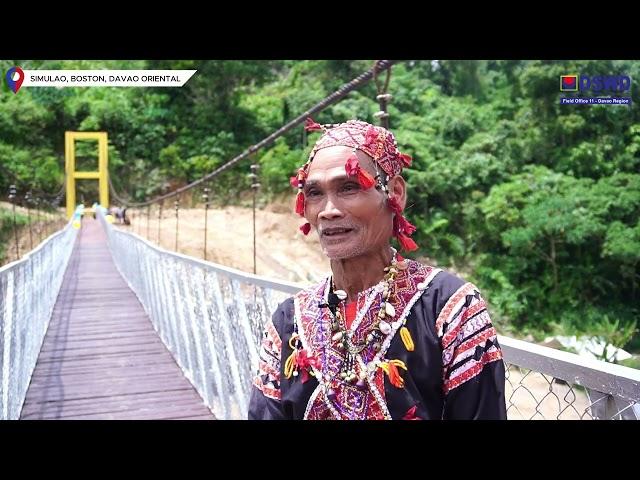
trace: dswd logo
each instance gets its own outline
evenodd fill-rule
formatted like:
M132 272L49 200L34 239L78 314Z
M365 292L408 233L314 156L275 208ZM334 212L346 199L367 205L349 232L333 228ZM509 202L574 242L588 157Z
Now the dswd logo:
M560 75L560 91L565 92L570 92L599 93L603 91L608 91L625 92L630 90L631 86L631 77L624 75L602 75L592 76L582 74L578 75Z

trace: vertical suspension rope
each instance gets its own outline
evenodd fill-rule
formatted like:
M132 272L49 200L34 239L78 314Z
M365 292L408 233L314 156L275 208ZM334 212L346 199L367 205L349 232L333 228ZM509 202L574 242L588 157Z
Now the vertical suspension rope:
M60 202L61 204L62 199L61 195L57 195L54 200L53 205L54 209L53 218L53 223L52 228L60 230L64 227L66 216L60 212L59 208Z
M175 235L175 250L177 253L178 249L178 242L179 222L179 199L180 197L178 196L174 203L175 211L176 222Z
M209 188L205 187L204 192L202 196L205 203L205 211L204 234L204 246L203 257L206 262L207 258L207 244L208 222L209 196Z
M16 256L16 260L20 259L19 258L19 251L18 236L16 218L15 206L16 192L16 186L12 184L9 188L9 200L12 204L13 218L13 225L15 240Z
M256 201L257 191L261 184L257 182L257 171L260 165L253 163L250 168L251 168L251 172L249 176L252 182L251 186L252 190L252 196L253 224L253 273L256 274L257 273L256 252Z
M31 191L27 191L24 198L27 209L28 222L29 228L29 232L30 250L33 250L33 238L32 227L31 210L30 206L31 200Z
M42 232L47 227L46 219L46 215L44 223L42 220L41 203L44 204L45 200L41 202L39 198L36 196L33 200L37 214L38 221L36 222L38 233L38 242L41 243L43 239L43 233L45 233L46 238L46 231Z
M44 212L44 238L46 238L54 232L51 229L51 224L49 221L49 212ZM47 204L47 208L51 208L52 204L50 201L45 200Z
M159 207L158 218L158 226L157 230L158 234L157 236L158 240L158 246L162 248L161 239L161 226L162 212L164 200L163 199L160 203Z

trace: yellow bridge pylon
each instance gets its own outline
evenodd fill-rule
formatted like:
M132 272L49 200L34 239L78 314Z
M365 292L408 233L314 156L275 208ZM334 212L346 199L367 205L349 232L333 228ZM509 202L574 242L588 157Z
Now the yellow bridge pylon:
M108 153L107 132L83 132L67 131L65 134L65 156L66 178L66 203L67 217L71 219L76 207L76 180L81 179L94 179L99 181L99 203L103 206L109 208L108 167ZM98 140L98 171L76 171L75 140Z

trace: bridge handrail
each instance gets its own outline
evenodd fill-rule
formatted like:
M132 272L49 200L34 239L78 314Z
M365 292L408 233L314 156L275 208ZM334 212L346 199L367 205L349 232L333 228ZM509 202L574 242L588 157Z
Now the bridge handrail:
M10 263L0 268L0 419L18 419L25 399L26 394L49 323L51 316L73 248L78 232L69 221L64 228L46 238L41 244L18 260Z

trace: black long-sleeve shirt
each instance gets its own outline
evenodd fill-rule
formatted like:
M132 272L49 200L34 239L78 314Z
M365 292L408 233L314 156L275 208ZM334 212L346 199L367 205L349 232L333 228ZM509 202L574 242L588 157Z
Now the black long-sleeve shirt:
M431 269L435 275L409 311L406 322L415 346L414 351L408 351L399 334L395 334L385 353L386 359L400 359L408 369L401 371L405 387L398 388L384 375L383 399L391 419L506 419L505 396L505 369L499 344L484 301L476 287L447 272ZM300 376L284 377L284 361L292 352L288 342L294 330L294 300L292 296L280 305L267 326L260 352L261 365L252 390L248 415L248 419L303 419L319 382L314 376L303 384Z

